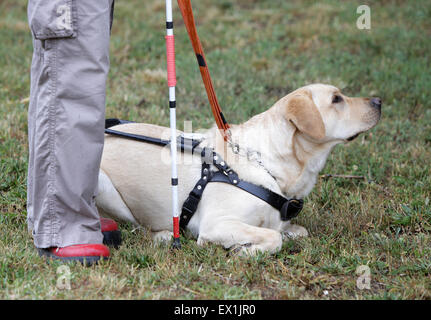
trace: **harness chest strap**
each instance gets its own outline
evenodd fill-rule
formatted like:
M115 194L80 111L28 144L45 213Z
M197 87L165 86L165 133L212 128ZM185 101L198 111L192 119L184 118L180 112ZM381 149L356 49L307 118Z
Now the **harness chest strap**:
M288 199L268 189L240 179L235 171L228 167L218 154L212 151L212 162L219 171L211 171L209 161L205 159L205 154L208 154L208 148L203 148L201 155L202 157L202 164L201 177L185 201L182 207L182 211L180 217L180 229L185 230L189 222L196 211L204 190L209 182L220 182L230 184L239 188L253 195L266 202L279 211L281 220L286 221L294 218L301 212L303 205L303 199Z

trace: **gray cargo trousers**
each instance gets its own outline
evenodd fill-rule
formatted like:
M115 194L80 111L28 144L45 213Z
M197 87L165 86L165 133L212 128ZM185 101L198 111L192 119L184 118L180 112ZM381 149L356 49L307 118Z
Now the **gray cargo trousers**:
M28 168L27 197L28 227L33 236L37 248L62 247L77 244L102 243L103 239L101 231L100 220L95 203L99 170L104 141L104 129L106 80L109 68L109 43L113 12L114 0L28 0L28 15L30 28L32 32L34 52L32 57L30 99L28 114L29 161Z

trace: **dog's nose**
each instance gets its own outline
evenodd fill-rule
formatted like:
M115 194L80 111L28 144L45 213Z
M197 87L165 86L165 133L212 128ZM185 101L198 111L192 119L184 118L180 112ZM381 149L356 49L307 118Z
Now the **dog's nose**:
M382 104L382 100L379 98L377 97L375 97L370 100L371 105L376 108L381 109Z

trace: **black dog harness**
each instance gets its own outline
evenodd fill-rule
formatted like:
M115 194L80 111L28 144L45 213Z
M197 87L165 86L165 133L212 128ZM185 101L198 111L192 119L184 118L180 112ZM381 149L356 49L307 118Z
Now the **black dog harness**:
M209 182L220 182L229 184L237 187L253 195L266 202L280 212L280 217L283 222L294 218L301 212L303 205L303 199L288 199L266 188L240 179L235 171L229 167L221 157L211 148L206 147L202 148L198 147L201 141L189 139L180 136L178 139L178 145L182 152L200 153L202 161L201 177L196 184L183 204L180 219L180 226L184 231L189 222L196 211L204 190ZM127 133L110 129L109 128L119 124L132 123L131 121L127 121L115 119L107 119L105 125L105 133L133 140L164 146L169 145L170 141L146 136ZM215 165L216 171L211 170L211 165Z

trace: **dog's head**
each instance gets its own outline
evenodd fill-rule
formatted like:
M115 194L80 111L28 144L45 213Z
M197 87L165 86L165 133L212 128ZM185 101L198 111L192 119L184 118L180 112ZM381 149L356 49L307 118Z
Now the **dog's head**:
M339 89L333 86L321 84L313 84L298 89L280 100L284 108L285 119L289 121L303 134L314 141L323 143L331 141L336 141L343 142L350 141L357 137L360 133L367 131L377 124L381 115L381 107L382 103L380 98L355 98L349 97L341 93Z

